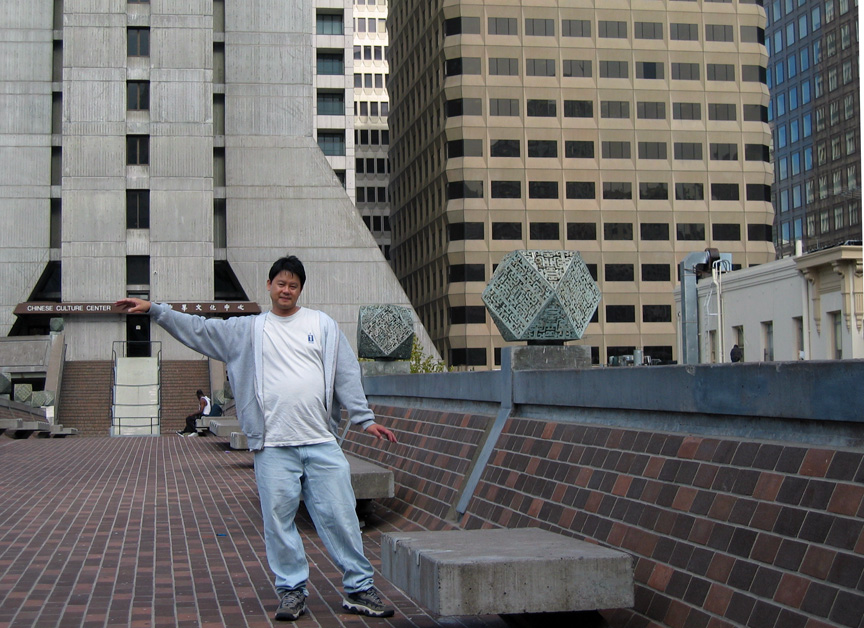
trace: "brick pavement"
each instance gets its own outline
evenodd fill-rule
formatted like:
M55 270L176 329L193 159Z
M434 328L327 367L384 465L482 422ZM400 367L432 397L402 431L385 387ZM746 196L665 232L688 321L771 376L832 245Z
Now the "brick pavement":
M0 441L0 627L168 627L172 626L231 627L291 625L271 620L277 602L266 558L252 467L252 453L231 451L222 438L153 437L38 439ZM341 612L340 574L325 552L303 508L298 521L311 565L309 612L295 623L300 627L361 627L365 626L499 628L506 626L500 617L438 618L430 616L379 575L375 583L397 609L395 618L372 620ZM365 520L364 537L367 554L377 569L380 564L379 539L382 531L419 529L419 525L380 507Z

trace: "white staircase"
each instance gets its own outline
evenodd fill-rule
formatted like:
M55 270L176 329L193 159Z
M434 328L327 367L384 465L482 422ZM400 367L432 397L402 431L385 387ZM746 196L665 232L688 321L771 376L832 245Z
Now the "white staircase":
M160 431L160 392L159 357L115 357L111 436L143 435L158 435Z

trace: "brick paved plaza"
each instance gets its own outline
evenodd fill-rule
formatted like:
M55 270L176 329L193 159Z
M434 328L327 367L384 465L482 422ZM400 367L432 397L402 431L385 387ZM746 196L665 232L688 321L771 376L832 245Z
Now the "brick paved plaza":
M216 437L192 438L152 437L39 439L15 440L0 437L0 627L194 626L229 627L291 625L271 620L277 601L266 559L250 452L229 450L226 441ZM299 626L503 627L504 621L496 617L436 619L430 616L381 577L375 583L398 611L392 619L368 619L341 612L341 577L317 537L303 508L299 520L311 566L309 612L295 623ZM377 569L380 565L379 542L381 531L418 529L417 525L379 507L364 520L365 551Z

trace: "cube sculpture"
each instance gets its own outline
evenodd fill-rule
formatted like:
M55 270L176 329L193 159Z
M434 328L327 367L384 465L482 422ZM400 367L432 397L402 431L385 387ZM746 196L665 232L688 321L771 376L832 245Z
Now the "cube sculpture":
M387 304L362 306L359 311L357 346L358 350L358 357L367 359L386 360L410 360L414 337L414 327L410 307Z
M509 254L501 261L481 297L505 341L535 341L557 343L581 338L600 301L600 291L578 252L554 250L519 250Z

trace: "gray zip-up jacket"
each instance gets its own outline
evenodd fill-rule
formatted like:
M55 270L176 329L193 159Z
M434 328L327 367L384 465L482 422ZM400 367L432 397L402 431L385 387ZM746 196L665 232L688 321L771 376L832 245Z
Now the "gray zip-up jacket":
M246 436L250 450L262 450L264 441L264 415L262 407L262 351L265 314L224 319L204 317L175 311L166 304L152 303L149 312L154 321L183 344L209 357L226 363L241 428ZM359 364L346 338L334 320L318 310L324 356L325 400L331 431L336 435L342 407L346 408L350 421L366 430L374 421L374 415L369 408L362 386Z

